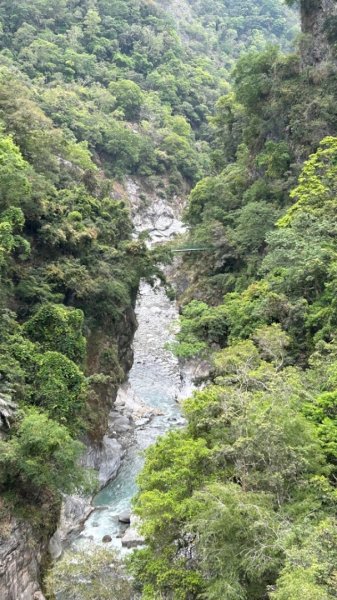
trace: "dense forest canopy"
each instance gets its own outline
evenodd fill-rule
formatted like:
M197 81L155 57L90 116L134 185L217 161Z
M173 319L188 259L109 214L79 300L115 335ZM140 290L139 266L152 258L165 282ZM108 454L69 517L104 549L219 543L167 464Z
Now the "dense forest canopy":
M121 327L130 314L141 276L152 277L156 271L142 241L132 240L132 227L126 201L116 191L116 181L129 176L142 178L159 193L170 196L192 185L212 168L209 156L210 131L207 119L229 76L228 68L242 48L264 44L271 35L287 44L289 14L279 2L276 9L270 2L256 12L256 20L248 25L245 15L255 4L247 0L237 13L217 3L206 17L204 3L196 3L185 27L189 29L186 42L179 34L174 16L155 3L136 0L85 0L33 0L3 1L0 6L0 186L1 352L2 360L0 389L11 416L2 435L0 487L5 495L26 501L31 494L37 504L51 492L54 496L79 484L71 471L81 449L76 439L86 428L92 436L99 435L99 396L111 393L125 375L125 350L119 346ZM109 337L108 348L97 349L95 340L102 329ZM225 49L225 31L230 31L233 43ZM63 453L54 442L64 436ZM98 360L92 358L99 351Z
M251 49L235 63L230 92L218 99L215 115L211 119L214 136L211 140L212 169L192 190L184 217L189 230L186 247L206 247L202 261L197 253L185 254L182 279L189 279L180 298L181 308L180 331L172 349L182 358L196 357L210 365L206 386L183 404L187 425L183 430L167 434L148 451L145 467L139 478L139 492L135 500L135 510L142 520L147 547L131 556L131 568L144 598L217 599L330 600L337 595L335 560L336 544L336 330L335 307L336 269L336 169L337 151L336 86L336 37L333 27L336 18L334 3L301 3L303 36L298 52L285 55L274 47Z
M136 588L145 600L191 600L199 598L237 600L328 600L336 597L336 472L337 458L336 399L336 195L337 129L336 12L333 2L301 1L302 31L298 51L290 46L297 29L297 14L280 0L152 1L140 0L3 0L0 4L0 461L0 517L3 521L10 510L37 524L42 535L54 530L62 493L93 485L77 464L84 437L99 438L104 428L102 397L112 397L130 365L126 348L132 339L132 311L141 277L151 280L159 273L154 256L134 234L127 199L120 191L131 177L167 200L190 192L184 216L188 231L186 245L208 247L202 261L196 254L185 255L179 277L188 284L180 287L181 327L173 348L179 357L205 361L210 369L207 384L183 404L187 427L164 436L148 452L134 509L141 518L147 546L133 555L129 564ZM116 565L110 584L127 597L133 592ZM108 557L103 552L92 560L93 569L106 568ZM62 569L53 576L67 581ZM83 569L91 567L84 556Z

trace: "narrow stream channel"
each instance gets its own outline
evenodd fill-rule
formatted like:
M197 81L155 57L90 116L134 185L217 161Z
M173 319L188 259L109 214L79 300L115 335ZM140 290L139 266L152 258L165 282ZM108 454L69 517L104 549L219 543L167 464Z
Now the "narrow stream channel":
M120 389L115 408L123 415L126 410L131 411L135 427L132 443L127 450L117 477L94 497L95 510L86 521L84 528L74 542L75 546L85 547L89 545L102 543L103 536L111 536L111 540L107 545L122 550L121 536L125 530L118 520L118 516L131 508L131 500L137 489L136 478L143 464L143 451L161 434L173 427L178 426L183 423L178 400L189 387L183 380L178 361L166 347L167 342L174 338L173 325L178 316L176 304L169 300L162 288L153 289L147 283L142 283L136 308L138 327L134 342L134 363L129 375L128 382Z

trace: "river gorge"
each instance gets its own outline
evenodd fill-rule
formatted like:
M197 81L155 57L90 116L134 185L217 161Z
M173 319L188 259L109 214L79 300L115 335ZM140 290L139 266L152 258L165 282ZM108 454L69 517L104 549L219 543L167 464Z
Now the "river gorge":
M189 395L193 387L190 367L183 366L167 347L174 340L178 317L178 307L174 300L169 299L164 288L158 280L153 286L143 280L140 286L135 309L137 324L133 345L133 364L126 381L120 388L110 413L108 429L103 440L103 452L89 447L84 462L98 471L101 490L92 500L89 507L84 499L77 497L67 497L63 507L60 525L50 544L51 555L57 560L65 548L75 552L79 549L91 550L95 544L111 547L122 553L142 544L142 539L136 528L135 519L132 515L132 498L137 490L136 480L144 459L144 451L160 435L172 428L181 426L184 422L180 409L180 401ZM149 194L146 206L140 199L143 195L140 186L130 179L126 185L136 236L145 231L149 234L149 246L171 240L184 231L181 219L183 200L176 198L170 203L153 194Z
M178 401L183 393L184 381L178 362L166 348L166 344L173 337L172 326L177 317L177 309L174 302L170 301L162 288L154 289L144 282L140 288L136 311L138 326L134 342L134 363L127 382L120 388L110 419L110 434L120 439L129 435L130 440L116 478L100 491L93 501L94 510L85 523L84 528L77 539L75 545L85 546L101 542L105 535L112 538L109 544L121 549L121 532L123 528L119 522L118 516L130 510L131 500L136 490L136 478L143 462L143 451L150 444L154 442L157 436L182 422Z

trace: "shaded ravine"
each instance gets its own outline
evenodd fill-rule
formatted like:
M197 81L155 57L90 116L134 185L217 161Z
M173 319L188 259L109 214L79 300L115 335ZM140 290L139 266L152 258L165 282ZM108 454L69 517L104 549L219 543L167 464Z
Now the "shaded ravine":
M122 538L128 526L119 523L119 515L131 510L131 501L137 489L136 480L144 461L144 450L155 441L157 437L172 428L183 425L179 401L190 394L192 387L189 373L183 371L178 359L167 349L167 344L174 339L174 331L178 316L178 308L175 302L168 298L163 287L159 285L153 287L142 281L139 292L136 307L136 313L138 325L133 344L134 361L126 383L121 386L110 416L108 436L121 444L124 449L124 456L116 477L96 495L92 502L94 509L85 522L80 533L74 535L70 545L74 548L90 548L95 544L101 544L103 539L111 539L106 545L122 550ZM144 211L139 203L139 187L133 182L128 182L127 190L131 203L134 223L137 234L146 229L150 234L150 245L169 240L183 231L180 215L183 204L177 201L171 205L155 196Z

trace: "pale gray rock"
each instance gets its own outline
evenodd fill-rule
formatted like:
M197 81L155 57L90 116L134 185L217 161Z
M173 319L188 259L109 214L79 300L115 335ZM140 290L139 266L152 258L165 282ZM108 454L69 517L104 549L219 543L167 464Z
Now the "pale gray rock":
M121 540L122 547L129 549L144 545L145 541L143 536L139 533L138 529L140 522L138 517L131 515L131 524L124 535Z
M112 416L114 417L109 419L109 428L111 433L114 434L121 434L126 433L132 430L132 426L130 422L130 418L127 416L121 415L117 413L117 416Z
M2 430L4 431L9 430L14 419L17 408L17 406L14 402L9 399L5 398L4 396L0 396L0 431Z
M59 530L57 530L53 535L49 541L48 550L52 560L54 561L61 557L61 556L63 552L63 548L61 534Z
M184 200L180 197L176 196L169 199L162 197L154 190L148 190L144 193L141 182L128 178L126 180L126 190L130 202L135 229L137 233L148 231L150 238L150 244L166 241L186 231L181 219L181 213L184 206ZM144 195L146 196L147 200L144 204Z
M120 515L118 517L119 522L126 524L129 524L131 521L131 512L128 510L121 512Z
M48 549L52 559L57 560L62 555L65 541L70 533L79 530L93 510L93 508L90 503L90 498L77 495L70 496L65 496L63 500L58 527L56 531L50 540Z
M1 600L31 600L35 598L43 600L43 596L35 596L36 593L41 593L39 581L40 577L40 564L42 555L45 550L35 539L33 531L29 524L18 522L13 518L8 525L8 534L4 537L0 537L0 596Z
M121 465L122 453L122 446L117 440L105 435L101 445L93 446L89 447L81 463L86 467L94 469L98 472L98 480L100 487L104 487L109 481L115 478Z

